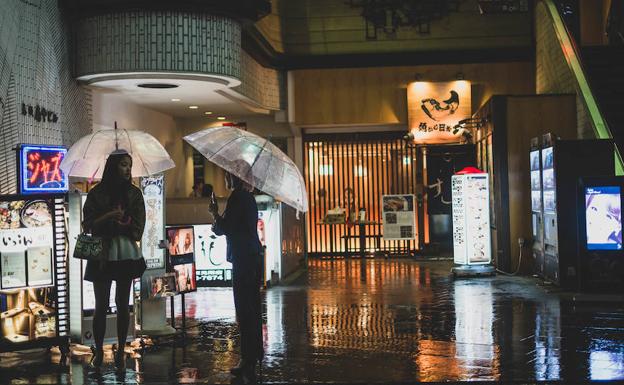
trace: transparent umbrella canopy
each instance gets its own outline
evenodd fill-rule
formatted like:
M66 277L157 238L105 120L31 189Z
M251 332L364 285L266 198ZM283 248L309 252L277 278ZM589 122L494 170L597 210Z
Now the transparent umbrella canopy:
M159 141L151 135L145 132L137 130L103 128L79 139L76 143L71 146L61 163L60 167L65 174L70 176L94 179L100 179L102 175L106 161L110 153L118 149L126 150L133 158L132 176L139 177L153 175L175 167L175 164Z
M308 212L308 200L303 177L294 163L290 158L268 140L246 131L234 127L224 126L205 129L183 137L187 142L210 161L260 190L287 204L301 212Z

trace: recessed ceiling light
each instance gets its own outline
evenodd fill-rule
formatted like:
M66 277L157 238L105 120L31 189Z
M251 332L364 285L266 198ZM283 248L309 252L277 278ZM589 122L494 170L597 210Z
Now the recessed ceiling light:
M199 107L195 105L192 105L187 108L191 109L198 109Z
M227 118L224 116L220 116L216 118L219 120L224 120Z
M210 111L206 111L205 113L204 111L205 115L210 115L214 113Z
M182 100L178 98L177 98L172 98L171 101L174 102L178 102Z
M142 83L137 85L137 86L141 88L160 89L167 89L176 88L179 86L175 84L165 83Z

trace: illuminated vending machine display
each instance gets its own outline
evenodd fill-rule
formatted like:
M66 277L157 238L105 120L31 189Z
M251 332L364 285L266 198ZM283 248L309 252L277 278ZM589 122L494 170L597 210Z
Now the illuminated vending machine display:
M532 236L533 240L532 251L535 262L535 273L543 278L544 274L544 255L543 232L543 213L542 192L541 153L539 143L539 138L533 138L531 141L531 150L529 154L530 164L531 201Z
M453 175L451 184L452 200L454 259L456 265L486 265L491 263L491 249L489 187L488 174L484 173Z
M57 345L61 347L61 351L64 355L69 349L68 331L69 326L67 280L67 271L64 239L65 225L64 196L58 195L13 195L0 197L0 273L0 352L28 349L39 347Z
M624 251L622 235L622 213L624 189L624 177L596 177L592 178L581 178L580 183L578 204L579 218L579 246L580 286L582 291L593 291L621 293L624 288Z
M258 205L258 216L257 229L259 238L262 245L265 249L264 278L265 283L276 284L281 279L282 245L281 223L282 213L281 203L276 202L272 197L265 195L259 195L255 197Z
M609 140L594 139L590 140L563 140L555 138L553 134L547 134L542 137L541 159L543 210L544 279L569 289L579 289L578 240L579 217L577 210L578 181L580 177L603 176L613 176L615 172L613 142Z

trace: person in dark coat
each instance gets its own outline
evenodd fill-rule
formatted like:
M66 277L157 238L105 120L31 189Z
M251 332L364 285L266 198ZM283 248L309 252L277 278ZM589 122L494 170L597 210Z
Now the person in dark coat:
M224 215L219 215L216 200L213 198L209 207L214 219L213 230L216 235L226 235L227 247L227 260L233 264L233 288L235 308L240 332L240 339L241 359L238 366L231 369L231 373L241 378L244 383L254 382L256 365L262 360L264 353L263 349L261 307L260 287L262 283L263 259L263 249L258 237L257 231L258 211L255 199L251 192L252 187L231 173L226 173L226 185L232 192L228 200Z
M118 348L115 354L115 363L118 369L125 369L124 347L126 342L129 324L129 298L132 281L142 275L146 266L136 243L141 240L145 223L145 209L143 196L140 189L132 184L132 159L128 153L122 150L117 150L108 157L101 181L88 194L83 209L83 229L103 239L104 251L99 260L88 260L85 271L84 279L93 283L95 299L95 307L93 323L93 331L95 343L95 350L91 363L95 369L99 369L103 360L103 342L106 326L106 318L112 281L116 282L115 300L117 311L117 326Z

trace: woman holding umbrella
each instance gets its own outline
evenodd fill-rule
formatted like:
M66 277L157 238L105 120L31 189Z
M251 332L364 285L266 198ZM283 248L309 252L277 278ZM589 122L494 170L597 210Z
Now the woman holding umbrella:
M235 307L240 333L240 339L241 359L238 366L231 369L231 373L240 377L243 383L250 383L254 381L256 364L262 360L263 356L260 289L262 277L262 249L257 232L258 211L255 199L251 192L253 188L247 183L231 173L226 172L225 177L226 187L232 191L223 215L219 215L217 203L213 196L209 209L214 218L213 230L216 235L226 235L227 247L227 260L233 264L233 287ZM236 160L236 168L244 173L250 173L249 165L241 160Z
M141 240L145 223L145 210L143 197L140 189L132 184L132 157L124 150L116 150L107 158L101 182L89 192L83 209L83 228L96 236L102 236L104 243L104 253L99 260L88 260L84 279L93 282L95 298L95 308L93 324L95 351L92 361L93 368L99 369L103 360L103 342L106 325L106 314L108 307L112 281L116 282L115 300L117 311L117 326L118 348L115 354L115 366L121 370L125 369L124 348L128 332L129 320L128 304L132 280L141 276L145 270L146 266L136 242Z

